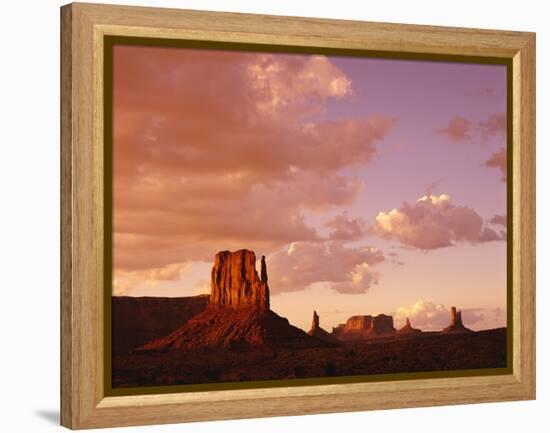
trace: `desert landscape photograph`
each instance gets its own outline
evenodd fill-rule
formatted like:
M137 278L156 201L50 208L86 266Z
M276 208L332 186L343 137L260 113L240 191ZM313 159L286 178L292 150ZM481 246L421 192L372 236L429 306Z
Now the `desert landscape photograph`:
M111 383L113 389L206 384L258 383L264 381L336 378L391 378L401 373L461 373L507 369L509 360L507 148L507 70L505 65L349 56L153 46L119 43L112 48L112 190Z

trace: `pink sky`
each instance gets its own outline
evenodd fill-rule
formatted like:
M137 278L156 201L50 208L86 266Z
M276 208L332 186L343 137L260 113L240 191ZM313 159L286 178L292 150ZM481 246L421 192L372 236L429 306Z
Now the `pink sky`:
M306 330L310 325L313 308L320 313L322 326L329 330L353 314L394 314L397 326L408 316L414 326L435 330L445 326L452 304L463 310L466 325L476 330L506 325L506 151L506 70L505 66L451 63L126 46L115 46L113 79L114 181L113 192L114 294L134 296L185 296L209 292L209 271L216 251L247 248L267 257L273 310Z

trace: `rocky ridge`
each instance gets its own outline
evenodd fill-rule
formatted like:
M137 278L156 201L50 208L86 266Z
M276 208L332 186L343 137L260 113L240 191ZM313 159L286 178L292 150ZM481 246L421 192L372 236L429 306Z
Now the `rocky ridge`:
M209 294L187 297L145 297L113 296L111 304L112 312L112 333L112 348L113 354L126 354L150 341L164 336L186 323L189 319L206 310L209 300Z
M261 260L261 277L256 273L256 259L254 251L240 250L235 252L222 251L217 254L211 275L211 296L206 310L192 318L185 324L166 336L150 342L133 352L140 353L155 351L162 351L200 349L245 349L266 347L273 348L302 348L325 347L330 344L291 325L286 318L281 317L269 309L269 289L265 256Z

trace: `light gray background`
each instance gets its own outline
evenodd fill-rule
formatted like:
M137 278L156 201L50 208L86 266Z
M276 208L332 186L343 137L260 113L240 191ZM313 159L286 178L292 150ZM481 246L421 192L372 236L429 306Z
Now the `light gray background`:
M1 200L0 223L0 333L0 393L3 407L0 423L3 431L44 432L58 430L59 386L59 7L62 3L56 0L4 1L1 7L2 58L0 68L0 145L3 153L0 159ZM353 0L321 1L292 0L288 1L264 0L120 1L125 4L286 15L537 31L538 143L537 149L538 283L538 401L340 414L133 428L125 431L174 432L255 432L310 431L329 432L350 430L395 432L516 432L531 426L532 431L541 431L548 422L550 362L550 350L547 341L550 320L548 315L550 276L549 221L550 195L544 186L550 183L549 155L548 108L550 33L545 2L533 0L511 1L460 0L451 2L411 0L372 2Z

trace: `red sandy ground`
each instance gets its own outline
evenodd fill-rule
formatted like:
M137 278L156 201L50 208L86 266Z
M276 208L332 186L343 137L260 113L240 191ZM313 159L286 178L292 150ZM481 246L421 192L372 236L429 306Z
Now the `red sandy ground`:
M414 372L440 371L506 367L506 328L456 335L445 335L434 333L424 333L419 336L399 336L358 343L347 343L337 347L291 349L224 350L180 350L161 353L118 354L113 357L113 387L124 387L208 383L344 376Z

